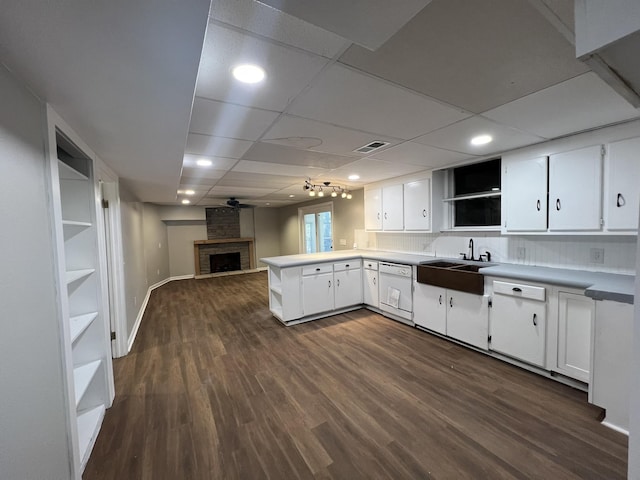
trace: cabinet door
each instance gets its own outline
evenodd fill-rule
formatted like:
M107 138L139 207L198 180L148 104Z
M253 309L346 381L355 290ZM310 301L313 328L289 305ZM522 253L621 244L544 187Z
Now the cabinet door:
M640 138L633 138L609 144L608 153L607 171L608 177L605 205L607 215L605 219L605 225L608 230L619 231L637 231L638 225L637 207L640 202L640 185L639 181L640 173Z
M379 301L378 278L378 273L376 270L372 270L364 269L364 303L379 309Z
M599 145L549 156L549 229L553 231L596 231L601 230L602 160L602 147Z
M333 273L320 273L322 274L303 276L303 310L305 316L312 315L334 309L334 300Z
M416 282L414 282L414 321L417 325L442 334L446 334L447 294L446 289Z
M486 350L488 349L488 302L486 296L470 294L469 293L447 290L447 327L446 331L448 336Z
M565 292L558 292L558 348L557 371L583 382L589 382L589 378L591 354L591 336L594 313L594 301L582 295Z
M404 226L405 230L414 230L431 231L430 182L429 178L417 181L404 184Z
M365 230L382 230L382 190L379 188L375 188L371 189L366 189L364 195L365 226Z
M362 269L358 267L359 268L352 268L334 273L335 287L335 308L337 309L362 304L362 278L361 273Z
M522 160L515 160L503 159L504 176L503 180L504 184L502 201L505 207L504 229L508 232L539 231L547 231L547 156Z
M383 230L403 230L404 224L403 203L403 184L398 185L394 185L383 188L382 196L383 214Z
M497 294L493 298L493 305L490 312L491 349L532 364L544 367L545 358L546 318L546 303L544 302L519 298Z

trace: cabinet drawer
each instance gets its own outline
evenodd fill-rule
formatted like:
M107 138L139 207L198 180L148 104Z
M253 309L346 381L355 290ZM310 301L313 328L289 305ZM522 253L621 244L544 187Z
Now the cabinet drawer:
M493 293L541 301L545 301L546 295L546 289L543 287L514 283L510 282L494 281L493 284Z
M303 275L306 276L318 274L329 273L333 273L333 265L329 263L321 264L308 265L303 267Z
M361 267L361 260L359 259L354 259L354 260L336 263L334 263L334 270L335 272L347 270L360 269Z
M373 270L377 271L378 269L378 262L376 261L365 259L364 262L364 268L368 270Z

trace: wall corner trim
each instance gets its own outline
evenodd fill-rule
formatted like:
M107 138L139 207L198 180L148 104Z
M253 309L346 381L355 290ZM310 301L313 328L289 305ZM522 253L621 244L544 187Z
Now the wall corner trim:
M128 340L128 345L127 354L131 351L136 337L141 324L142 319L146 309L152 291L157 288L175 280L181 280L190 279L194 278L194 275L183 275L177 276L169 277L155 284L151 285L148 289L137 316L135 324L131 334Z

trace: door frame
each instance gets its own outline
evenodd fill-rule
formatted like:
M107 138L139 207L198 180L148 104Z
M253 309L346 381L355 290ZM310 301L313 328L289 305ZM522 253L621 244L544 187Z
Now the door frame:
M309 214L315 214L327 211L331 212L331 235L332 249L333 251L335 233L334 224L334 216L333 201L320 203L298 208L298 223L299 245L299 253L304 253L305 249L305 245L304 238L305 240L304 223L304 215Z

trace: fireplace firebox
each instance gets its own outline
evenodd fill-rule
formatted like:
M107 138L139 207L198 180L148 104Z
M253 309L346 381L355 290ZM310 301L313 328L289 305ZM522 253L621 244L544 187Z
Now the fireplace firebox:
M213 273L226 272L240 270L242 269L241 264L241 256L240 252L236 252L232 253L209 254L210 272Z

